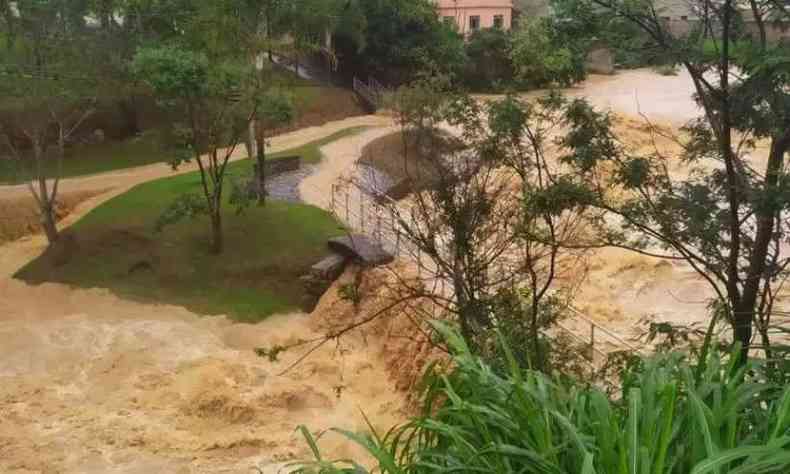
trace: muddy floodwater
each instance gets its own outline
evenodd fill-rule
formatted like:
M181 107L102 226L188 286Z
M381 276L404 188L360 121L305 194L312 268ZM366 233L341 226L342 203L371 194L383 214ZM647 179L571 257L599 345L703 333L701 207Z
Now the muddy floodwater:
M405 418L405 393L398 390L385 333L350 336L342 345L328 344L287 374L279 375L294 359L271 362L255 355L253 348L287 344L319 335L322 319L338 316L340 305L332 291L312 314L282 314L254 326L235 324L223 317L201 317L179 307L143 304L122 300L102 289L75 289L53 283L32 287L11 278L12 273L43 251L43 237L34 236L0 246L0 473L231 473L252 472L255 465L273 473L286 462L310 456L296 426L305 425L315 432L334 427L365 431L363 412L382 431ZM687 267L612 250L599 252L591 258L589 281L581 289L576 305L594 319L627 337L636 331L636 320L652 315L680 321L703 320L708 289ZM675 127L700 113L691 98L692 87L687 75L663 76L642 69L609 77L597 76L568 92L638 121L641 115ZM295 147L346 128L365 125L375 128L324 147L325 158L298 186L301 200L324 207L329 199L326 189L352 169L364 145L397 129L388 117L372 116L339 121L273 138L273 151ZM62 223L66 225L107 199L141 182L169 175L167 166L156 165L103 176L64 180L62 191L108 190L81 203ZM363 457L359 449L338 437L325 437L323 445L329 457ZM632 141L650 144L650 138L638 126L627 127ZM23 196L25 188L0 186L0 199Z

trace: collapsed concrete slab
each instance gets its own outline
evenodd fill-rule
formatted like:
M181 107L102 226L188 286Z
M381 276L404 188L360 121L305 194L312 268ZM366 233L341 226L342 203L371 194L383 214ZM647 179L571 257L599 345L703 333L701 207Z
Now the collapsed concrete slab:
M316 277L321 279L333 281L339 277L344 270L348 259L347 257L333 252L332 254L323 259L311 267L311 274Z
M374 241L369 237L361 234L353 234L335 238L328 240L328 246L332 251L348 258L354 259L368 266L374 266L387 264L393 261L394 257L379 244Z

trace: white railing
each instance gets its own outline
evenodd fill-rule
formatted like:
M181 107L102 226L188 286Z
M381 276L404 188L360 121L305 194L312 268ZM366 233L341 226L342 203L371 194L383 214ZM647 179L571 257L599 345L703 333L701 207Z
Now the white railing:
M371 192L354 180L347 180L342 184L333 184L331 188L329 210L351 229L371 237L397 258L405 259L415 265L418 278L431 282L434 288L441 295L449 299L452 286L439 273L433 266L433 261L425 256L418 246L409 240L403 233L397 220L408 213L401 204L385 195ZM571 317L558 323L557 327L577 342L587 346L589 351L586 356L592 365L602 362L613 352L625 350L638 354L641 350L614 331L602 325L573 307L569 307Z
M355 77L353 79L353 90L368 103L371 107L375 108L379 108L379 103L378 96L368 85Z

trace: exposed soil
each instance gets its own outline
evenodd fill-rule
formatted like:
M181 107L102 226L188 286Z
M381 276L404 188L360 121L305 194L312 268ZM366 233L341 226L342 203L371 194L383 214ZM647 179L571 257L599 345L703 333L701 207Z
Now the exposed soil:
M29 196L9 199L0 201L0 244L18 239L25 236L38 233L41 229L38 206L33 198ZM97 195L102 194L103 190L83 191L64 194L60 196L56 204L56 217L59 222L68 215L81 203Z
M387 175L395 185L386 192L391 199L399 200L412 193L433 187L438 179L436 165L419 148L415 133L403 132L399 131L369 142L363 149L359 163L374 167Z

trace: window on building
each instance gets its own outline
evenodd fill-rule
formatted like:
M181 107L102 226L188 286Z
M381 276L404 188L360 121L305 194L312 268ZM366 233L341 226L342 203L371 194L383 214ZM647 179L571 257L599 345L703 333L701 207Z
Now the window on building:
M501 29L504 27L504 16L502 15L494 15L493 20L493 24L494 28Z
M681 16L681 20L686 21L688 20L688 16Z
M480 16L470 16L470 30L475 31L480 29Z

